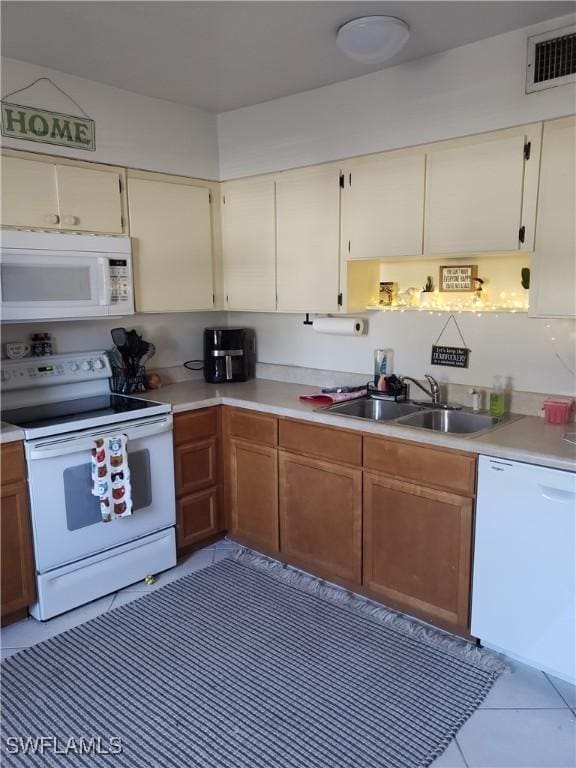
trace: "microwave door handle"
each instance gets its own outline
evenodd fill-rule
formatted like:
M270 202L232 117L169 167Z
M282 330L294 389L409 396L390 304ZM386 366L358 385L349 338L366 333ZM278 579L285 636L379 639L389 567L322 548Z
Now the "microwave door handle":
M103 257L98 259L98 261L100 268L100 297L98 302L100 306L109 306L111 303L111 291L110 268L109 260Z

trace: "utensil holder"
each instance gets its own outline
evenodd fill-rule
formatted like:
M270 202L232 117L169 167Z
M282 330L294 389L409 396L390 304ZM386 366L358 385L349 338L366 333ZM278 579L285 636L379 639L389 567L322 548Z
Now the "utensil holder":
M133 372L129 372L112 364L112 376L110 380L110 387L112 392L119 394L132 394L143 393L147 391L145 372L144 366L140 366Z

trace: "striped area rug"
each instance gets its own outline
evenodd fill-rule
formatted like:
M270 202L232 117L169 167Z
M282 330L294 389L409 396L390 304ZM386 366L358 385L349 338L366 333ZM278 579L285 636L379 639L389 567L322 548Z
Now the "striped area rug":
M497 659L465 643L307 575L246 551L234 559L224 560L7 659L2 666L3 722L2 745L3 766L91 766L155 768L425 768L444 750L455 733L480 704L503 667Z

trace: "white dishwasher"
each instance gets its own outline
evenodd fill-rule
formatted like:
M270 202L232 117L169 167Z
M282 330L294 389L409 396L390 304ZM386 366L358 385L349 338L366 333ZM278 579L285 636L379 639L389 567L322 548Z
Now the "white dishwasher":
M473 582L471 632L486 646L569 681L576 681L576 473L481 456L479 466Z

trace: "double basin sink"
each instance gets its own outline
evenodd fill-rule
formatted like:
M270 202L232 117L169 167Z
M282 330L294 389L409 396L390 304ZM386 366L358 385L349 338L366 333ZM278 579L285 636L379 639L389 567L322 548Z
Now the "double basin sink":
M489 430L511 419L508 415L498 419L488 414L474 412L463 409L451 409L438 406L423 406L408 402L396 402L369 396L336 404L320 409L324 411L350 417L379 422L383 421L395 423L400 426L418 428L438 432L473 436Z

